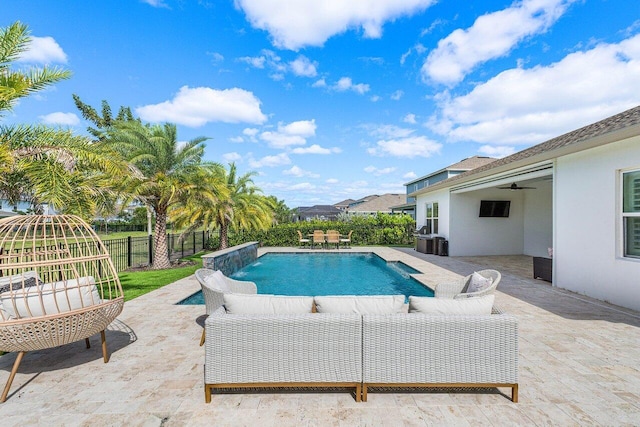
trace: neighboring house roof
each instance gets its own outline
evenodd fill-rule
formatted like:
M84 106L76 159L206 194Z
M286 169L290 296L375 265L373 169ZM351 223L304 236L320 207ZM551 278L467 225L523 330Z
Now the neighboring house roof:
M410 185L428 178L439 174L445 171L466 171L474 169L486 165L498 159L490 157L482 156L473 156L468 158L467 158L446 167L413 180L404 184L406 186Z
M355 200L351 199L347 199L340 202L334 204L333 206L338 207L346 207L355 202Z
M369 200L349 208L349 212L384 212L388 213L391 212L391 207L404 202L406 198L406 194L393 194L389 193L383 195L377 196Z
M332 205L316 205L311 207L305 208L298 208L298 215L304 216L327 215L338 215L341 211Z
M13 212L0 210L0 218L3 218L13 216L18 214L14 212Z
M454 184L461 183L549 160L562 156L615 142L627 138L640 135L640 105L618 114L570 132L529 148L450 178L419 190L410 195L417 195L448 187Z

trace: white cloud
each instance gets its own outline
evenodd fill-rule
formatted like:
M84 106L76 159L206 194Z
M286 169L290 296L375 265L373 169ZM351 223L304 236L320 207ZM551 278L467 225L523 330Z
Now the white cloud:
M164 0L141 0L142 2L150 5L154 7L164 8L168 8L170 7L166 4Z
M523 0L514 3L506 9L486 14L478 17L472 26L467 29L457 29L439 42L438 47L429 54L422 68L423 79L453 85L463 80L466 75L478 65L489 60L507 55L514 46L531 36L546 32L564 13L570 4L577 0Z
M373 102L377 102L381 100L381 97L377 95L374 95L370 97L370 101Z
M427 50L425 46L419 43L414 46L410 48L401 56L400 60L400 64L403 66L407 59L414 51L419 54L423 53Z
M380 169L373 166L368 166L364 168L365 172L374 174L375 176L379 176L388 174L393 172L397 169L394 167L389 167Z
M328 38L351 29L362 29L363 35L368 38L381 38L383 23L405 16L409 16L422 11L432 4L435 0L368 0L354 1L332 0L235 0L236 7L243 10L252 26L269 32L276 47L297 50L305 46L321 46Z
M226 153L222 156L225 161L231 163L229 162L234 162L238 161L242 159L242 157L239 153L235 152L229 152L231 153Z
M479 153L487 156L492 157L500 158L508 156L512 154L516 151L514 147L510 146L500 146L482 145L478 150Z
M236 136L238 137L233 137L229 138L229 141L235 143L240 143L244 142L244 138L240 136Z
M453 141L462 140L494 145L518 145L538 143L640 104L640 92L628 89L640 87L640 34L615 44L600 44L589 50L571 53L561 60L548 66L537 66L530 69L510 69L475 87L469 94L451 98L446 92L440 95L439 104L440 114L432 118L428 124L431 129Z
M327 84L324 78L321 78L323 79L318 80L312 84L312 87L327 87Z
M339 180L334 178L331 178L324 181L328 184L335 184L339 183Z
M338 147L328 148L324 148L316 144L314 144L308 147L302 147L294 148L291 152L295 154L323 154L340 153L342 150Z
M136 108L136 113L144 120L152 122L161 122L166 121L192 127L198 127L210 122L241 123L249 123L260 124L265 122L267 118L260 109L261 101L251 92L237 88L219 90L206 87L189 88L188 86L183 86L172 100L153 105L149 105Z
M402 176L404 177L402 178L411 180L417 178L417 174L415 172L411 171L407 173Z
M216 63L225 61L224 60L224 56L221 54L217 52L207 52L207 56L208 55L212 57L212 62Z
M297 145L306 145L307 138L315 136L316 127L315 119L292 122L288 124L278 123L278 131L265 131L260 134L260 138L268 143L269 147L281 149Z
M442 144L422 136L410 136L412 137L384 140L380 140L376 143L376 147L372 147L367 150L369 154L382 157L387 156L412 158L417 157L430 157L434 154L439 153L442 146Z
M403 122L411 124L415 124L417 123L415 114L409 113L403 118Z
M341 92L351 90L362 95L363 94L369 91L370 88L368 84L354 84L350 77L341 77L332 88L337 91Z
M238 58L239 61L244 62L250 65L255 68L262 69L263 69L265 65L266 59L264 56L256 57L247 57L249 56L245 57Z
M252 159L249 162L249 166L253 168L271 167L275 167L290 164L291 161L286 153L281 153L277 155L265 156L258 160Z
M404 91L400 90L397 90L391 94L390 98L393 100L397 101L401 99L404 94Z
M291 62L290 63L290 67L294 74L298 76L311 77L315 77L317 74L317 69L316 71L317 63L315 62L311 62L309 59L302 55L301 54L298 58Z
M55 112L45 115L39 117L43 123L51 125L76 126L80 123L80 119L76 114L72 113Z
M308 137L315 136L315 132L317 127L315 123L315 119L310 120L304 120L292 122L286 125L279 124L278 127L279 132L290 135L298 135L304 137Z
M407 137L415 132L415 130L407 128L403 128L393 125L377 125L375 126L366 126L367 130L368 130L370 135L381 138L403 138Z
M44 64L55 63L67 63L67 56L59 44L51 37L38 37L32 36L28 45L27 50L21 53L17 61L20 62Z
M319 175L303 169L299 167L294 165L293 167L287 170L284 170L282 173L286 175L289 175L297 177L306 177L317 178L320 176Z

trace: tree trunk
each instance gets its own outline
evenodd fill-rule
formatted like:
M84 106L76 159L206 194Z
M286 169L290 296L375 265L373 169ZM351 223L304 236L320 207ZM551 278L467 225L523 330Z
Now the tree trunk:
M170 262L168 252L166 230L166 226L167 216L166 209L159 207L156 210L156 221L154 229L154 250L153 269L163 269L170 268Z
M222 223L224 224L220 224L220 248L218 249L226 249L228 246L228 223Z

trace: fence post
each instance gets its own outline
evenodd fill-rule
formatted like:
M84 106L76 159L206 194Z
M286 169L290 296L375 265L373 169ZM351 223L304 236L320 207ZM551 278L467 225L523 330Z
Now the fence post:
M148 247L149 263L150 267L153 263L153 235L149 235L148 238Z
M184 239L182 239L181 242L181 258L184 258Z
M196 254L194 253L198 252L196 248L196 231L193 231L192 239L193 245L193 253Z
M127 267L131 267L132 265L132 240L131 236L127 236Z

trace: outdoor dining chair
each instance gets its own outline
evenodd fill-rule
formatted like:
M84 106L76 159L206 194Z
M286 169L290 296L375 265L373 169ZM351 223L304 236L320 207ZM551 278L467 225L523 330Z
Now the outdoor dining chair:
M298 237L299 241L299 247L302 248L303 248L305 244L309 245L310 243L310 239L306 238L303 238L303 236L300 230L297 230Z
M325 235L323 230L314 230L313 237L312 235L313 242L313 246L312 248L319 244L323 249L325 242Z
M354 230L350 230L346 238L340 238L340 243L344 245L343 246L347 247L347 245L350 249L351 239L351 238L353 231Z
M328 230L327 233L327 238L326 243L327 241L327 247L329 247L329 245L334 245L335 243L336 249L339 249L340 238L340 234L338 231L334 230Z

